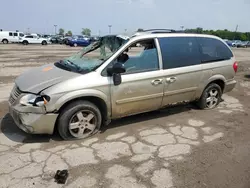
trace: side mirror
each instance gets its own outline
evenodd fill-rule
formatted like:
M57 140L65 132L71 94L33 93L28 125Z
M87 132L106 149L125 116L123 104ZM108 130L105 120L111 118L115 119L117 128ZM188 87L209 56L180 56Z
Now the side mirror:
M118 85L120 85L122 81L121 74L122 72L123 74L126 70L124 66L125 65L119 62L115 64L114 64L112 68L109 68L107 69L108 75L113 76L113 82L115 86Z
M112 68L108 68L107 71L109 75L118 74L120 74L126 72L126 70L124 66L125 65L119 62L117 63L115 63Z

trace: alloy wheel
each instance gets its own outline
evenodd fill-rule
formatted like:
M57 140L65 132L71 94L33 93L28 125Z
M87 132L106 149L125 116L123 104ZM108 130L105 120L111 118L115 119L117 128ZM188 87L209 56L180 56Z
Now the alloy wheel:
M87 137L95 131L97 124L97 118L93 112L88 110L82 110L84 111L79 111L73 115L69 122L69 131L72 136L76 138L83 138Z
M215 88L213 88L209 90L208 93L206 100L206 107L211 109L215 107L218 103L219 99L219 91Z

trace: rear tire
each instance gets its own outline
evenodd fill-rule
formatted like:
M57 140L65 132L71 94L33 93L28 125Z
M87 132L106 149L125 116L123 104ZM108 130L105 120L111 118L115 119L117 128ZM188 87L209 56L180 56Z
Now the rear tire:
M62 110L59 116L58 121L58 126L57 126L59 134L64 140L84 139L89 137L96 133L97 133L101 126L102 120L101 112L100 111L98 107L92 103L88 101L85 101L79 100L69 104L67 107Z
M216 83L212 83L208 85L203 92L203 93L198 102L199 103L197 103L200 109L205 109L205 110L209 109L213 109L218 106L218 105L221 101L222 91L221 87L217 84Z
M8 44L8 40L6 39L4 39L2 40L3 44Z

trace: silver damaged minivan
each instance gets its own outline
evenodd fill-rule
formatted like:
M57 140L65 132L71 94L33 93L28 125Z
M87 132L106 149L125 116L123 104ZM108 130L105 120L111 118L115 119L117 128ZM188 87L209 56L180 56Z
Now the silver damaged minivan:
M238 66L234 56L228 45L220 38L208 35L179 33L161 33L143 32L128 39L124 36L112 35L101 37L99 41L93 43L70 57L54 63L35 68L19 76L15 81L15 85L9 98L10 113L18 127L26 132L34 134L52 134L56 128L63 139L80 139L88 137L97 132L101 126L106 125L113 119L155 110L171 105L184 102L196 102L201 109L213 109L220 103L222 94L231 91L236 85L235 76Z

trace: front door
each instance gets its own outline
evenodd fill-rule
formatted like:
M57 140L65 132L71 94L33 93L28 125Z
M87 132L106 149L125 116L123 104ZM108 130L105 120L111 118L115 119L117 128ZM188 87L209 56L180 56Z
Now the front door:
M123 53L123 56L120 55L113 63L118 61L124 63L125 69L126 67L126 72L121 75L122 79L121 84L116 86L111 81L111 89L112 111L112 117L116 118L139 113L155 110L161 107L161 105L163 94L163 78L160 73L158 53L155 43L155 39L148 39L150 40L139 41L138 43L130 45Z
M158 38L161 49L163 65L164 79L164 95L163 99L162 106L166 106L172 104L191 101L195 99L195 94L201 82L202 76L202 67L200 58L200 54L198 45L196 37L189 37L183 36L185 37L172 37Z

